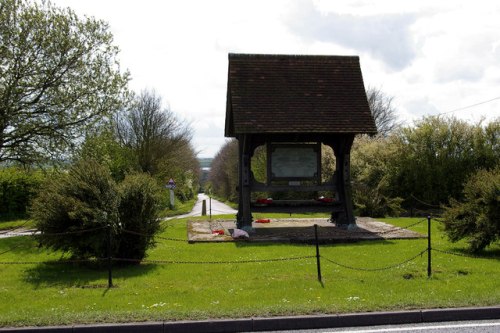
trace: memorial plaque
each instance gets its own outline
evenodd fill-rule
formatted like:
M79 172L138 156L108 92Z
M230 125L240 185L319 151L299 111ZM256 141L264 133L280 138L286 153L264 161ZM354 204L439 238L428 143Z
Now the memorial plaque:
M321 148L319 144L270 144L270 155L268 161L272 180L307 180L318 179L320 174Z

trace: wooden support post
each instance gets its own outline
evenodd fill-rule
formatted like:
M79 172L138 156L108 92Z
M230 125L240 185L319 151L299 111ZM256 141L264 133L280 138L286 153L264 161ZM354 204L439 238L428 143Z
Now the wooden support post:
M251 136L246 134L245 134L238 138L239 144L239 182L238 191L239 195L238 202L237 225L238 228L248 231L252 231L252 221L253 219L250 208L251 192L251 165L250 161L251 153L250 151L251 147Z
M354 139L354 135L344 135L335 140L332 145L336 159L336 186L338 193L339 200L342 205L342 211L332 213L332 218L337 225L345 225L343 226L355 225L354 209L353 205L350 172L350 152Z

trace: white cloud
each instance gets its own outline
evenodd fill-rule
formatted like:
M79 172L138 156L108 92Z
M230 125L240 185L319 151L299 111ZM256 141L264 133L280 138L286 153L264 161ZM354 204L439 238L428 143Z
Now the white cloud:
M338 44L353 50L367 52L372 56L381 60L392 69L400 70L409 65L415 56L415 47L409 30L416 18L414 14L381 14L370 16L363 16L348 14L341 14L334 12L323 13L310 2L300 2L294 14L288 20L289 27L294 33L308 41L320 41Z
M257 53L323 54L359 55L366 85L378 86L387 94L394 97L394 102L402 119L409 122L423 115L438 114L499 96L500 72L500 19L500 3L491 1L446 1L424 0L415 1L357 0L350 1L310 0L214 0L162 0L53 0L54 4L72 7L77 13L91 15L109 22L116 43L122 50L120 56L122 67L130 69L132 76L131 87L135 90L154 88L170 106L172 110L191 123L196 132L193 142L201 156L213 156L225 141L223 136L226 101L227 67L228 52ZM469 120L476 120L483 116L489 119L500 116L500 100L451 114Z

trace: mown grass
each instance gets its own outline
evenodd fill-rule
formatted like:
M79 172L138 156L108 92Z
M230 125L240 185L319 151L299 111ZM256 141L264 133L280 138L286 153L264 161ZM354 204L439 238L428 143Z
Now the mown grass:
M19 228L26 229L30 229L34 228L34 221L30 219L23 217L0 217L0 231L5 230L10 230Z
M155 320L172 320L330 313L448 307L500 305L500 246L493 246L484 253L489 258L477 259L433 252L433 276L429 280L426 273L427 261L426 254L397 268L373 272L346 269L328 262L326 258L346 265L364 268L377 268L401 262L425 249L427 245L427 239L370 241L356 243L321 245L323 285L317 281L315 258L291 261L227 264L155 264L151 263L128 267L118 267L113 270L114 288L107 289L107 270L70 264L34 264L20 265L0 264L0 326L46 325L101 322L121 322ZM315 255L315 247L308 245L240 242L236 243L198 243L194 244L158 239L158 245L149 252L148 260L203 261L223 261L268 259ZM51 253L37 247L37 243L29 237L0 239L0 261L43 261L61 258L61 253ZM441 250L462 253L465 243L451 244L434 223L433 228L433 247ZM186 239L186 220L169 220L162 237ZM411 224L420 219L403 218L385 220L400 227ZM426 234L426 223L411 228Z
M159 216L162 217L169 217L186 214L191 212L197 200L197 197L194 198L183 202L179 200L175 200L175 205L173 209L171 208L166 208L160 211Z

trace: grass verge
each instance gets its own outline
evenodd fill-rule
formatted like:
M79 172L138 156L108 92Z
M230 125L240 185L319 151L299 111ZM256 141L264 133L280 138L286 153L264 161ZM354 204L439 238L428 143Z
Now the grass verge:
M31 220L23 217L16 218L0 217L0 231L3 230L8 230L15 229L19 228L28 229L34 228L34 221Z
M428 308L500 305L500 247L496 244L483 254L486 258L470 258L433 251L433 275L429 280L426 274L427 258L425 254L396 268L378 271L351 270L331 263L326 258L342 264L367 269L379 268L401 262L425 249L427 245L427 239L378 241L325 245L321 246L323 285L317 281L315 258L289 261L229 264L214 262L315 256L315 248L308 245L240 242L236 243L199 243L195 244L159 239L156 247L150 251L147 259L173 261L178 263L149 263L128 267L118 267L113 270L115 288L107 289L107 271L98 268L67 263L51 264L4 264L13 261L43 261L59 259L64 254L48 252L42 248L30 237L0 239L0 314L0 326L47 325L59 325L81 323L173 320L332 313ZM433 228L433 248L463 254L464 243L450 244L435 222ZM186 239L186 219L167 220L162 237ZM403 218L384 220L401 227L415 223L420 219ZM426 222L411 229L426 234ZM193 261L213 263L207 264L186 264Z
M166 208L161 211L160 212L159 216L163 218L164 217L172 217L174 216L186 214L191 212L197 200L197 197L193 198L184 202L177 200L173 209L167 208Z

